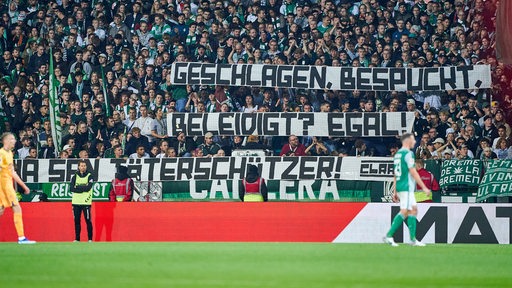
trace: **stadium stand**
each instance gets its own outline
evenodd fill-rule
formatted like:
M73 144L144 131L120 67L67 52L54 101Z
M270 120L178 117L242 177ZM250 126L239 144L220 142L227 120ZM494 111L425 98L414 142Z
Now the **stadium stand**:
M114 157L113 146L120 145L124 155L129 156L141 144L150 157L202 155L194 151L206 142L204 137L167 136L166 114L177 111L199 113L230 112L384 112L407 111L415 112L414 129L418 141L417 156L424 159L460 158L512 159L511 139L512 95L511 68L497 61L495 50L495 23L496 1L470 0L427 1L337 0L190 1L92 0L2 0L0 26L0 76L0 116L5 117L0 129L13 132L19 137L17 158L100 157ZM431 67L488 64L492 67L492 89L441 91L350 91L192 85L171 85L170 67L175 61L212 63L318 65L341 67ZM388 156L396 152L397 138L372 138L318 137L299 137L309 154ZM213 140L227 156L246 145L247 138L214 136ZM272 148L277 156L290 135L279 137L262 136L249 142ZM51 135L57 123L61 127L60 143ZM53 105L58 105L55 124L50 121ZM176 153L160 152L161 147L172 147ZM38 153L29 153L32 146ZM163 139L169 145L159 145ZM135 126L139 132L130 133Z

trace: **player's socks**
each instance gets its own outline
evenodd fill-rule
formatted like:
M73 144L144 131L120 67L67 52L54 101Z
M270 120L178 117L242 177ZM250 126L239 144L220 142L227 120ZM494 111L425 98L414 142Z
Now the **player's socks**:
M14 221L15 228L17 232L19 239L24 238L24 230L22 217L22 213L13 213Z
M409 215L408 218L408 225L410 233L410 238L413 243L416 239L416 224L417 226L416 216L414 215Z
M405 218L403 217L405 216L400 213L398 213L394 218L390 229L387 234L387 237L393 237L393 236L396 231L400 226L403 222Z

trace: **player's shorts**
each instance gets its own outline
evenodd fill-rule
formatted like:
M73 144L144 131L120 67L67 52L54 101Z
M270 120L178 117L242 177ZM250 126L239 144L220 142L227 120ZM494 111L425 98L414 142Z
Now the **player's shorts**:
M415 194L410 192L398 192L398 195L400 199L400 208L403 209L412 210L412 207L417 205L416 199L415 198Z
M2 206L5 208L19 205L18 199L16 193L12 184L12 182L8 183L0 183L0 206Z

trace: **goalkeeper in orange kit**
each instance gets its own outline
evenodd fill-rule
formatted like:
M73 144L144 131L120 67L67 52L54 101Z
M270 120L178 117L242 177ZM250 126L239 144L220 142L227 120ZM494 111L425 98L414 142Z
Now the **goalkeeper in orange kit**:
M22 216L22 211L15 192L13 184L13 180L24 189L25 194L29 194L30 190L18 175L14 169L13 155L12 151L15 146L16 140L13 134L8 132L1 135L0 139L4 145L0 150L0 215L3 215L5 208L11 207L13 211L14 221L15 226L18 236L18 244L33 244L37 242L29 240L25 237Z

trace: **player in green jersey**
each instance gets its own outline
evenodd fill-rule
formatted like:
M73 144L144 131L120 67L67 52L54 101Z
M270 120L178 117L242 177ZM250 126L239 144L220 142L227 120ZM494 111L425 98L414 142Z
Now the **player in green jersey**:
M414 154L411 150L415 147L416 141L412 133L407 133L401 136L402 148L394 155L394 171L395 175L394 179L395 189L392 199L396 202L400 201L400 211L394 218L390 229L384 238L384 242L393 246L399 246L395 242L393 236L396 231L406 219L410 233L411 245L416 246L424 246L426 245L416 239L416 224L417 206L414 194L416 187L416 182L428 196L431 192L421 179L415 167L415 161Z

